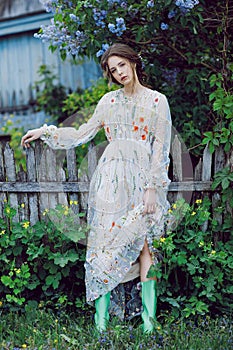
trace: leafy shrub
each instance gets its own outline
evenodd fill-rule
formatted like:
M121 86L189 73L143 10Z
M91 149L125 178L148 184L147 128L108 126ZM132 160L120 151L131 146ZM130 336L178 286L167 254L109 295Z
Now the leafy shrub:
M34 87L36 91L36 107L38 111L42 110L50 117L52 121L62 121L66 116L66 114L62 112L62 108L64 103L64 101L67 95L66 90L64 86L56 82L57 78L52 72L52 70L46 65L41 65L39 68L38 73L41 79L35 82Z
M87 229L86 225L79 225L73 220L74 216L70 208L63 206L59 206L50 213L47 211L44 212L46 219L38 222L32 227L28 221L18 223L13 221L17 210L6 203L4 210L6 218L0 220L0 265L1 271L0 296L2 305L9 308L16 307L20 307L31 299L35 300L39 303L44 302L53 301L54 305L60 304L61 306L74 305L80 306L84 295L84 273L83 262L85 259L85 251L82 245L78 243L80 239L84 239ZM56 215L57 221L53 220Z
M199 199L191 206L181 200L174 204L171 210L174 216L179 218L182 212L182 219L176 229L160 239L160 241L154 243L161 251L165 259L149 272L159 278L158 289L159 298L162 302L162 308L168 307L172 316L176 318L180 314L186 317L191 315L202 314L218 311L231 312L233 305L231 297L233 291L232 286L233 250L233 234L231 228L233 225L233 221L232 217L226 217L225 223L229 224L221 226L216 219L212 216L211 202L206 196L203 200ZM224 212L220 204L216 209L216 212ZM218 238L223 236L225 231L227 239L223 240Z

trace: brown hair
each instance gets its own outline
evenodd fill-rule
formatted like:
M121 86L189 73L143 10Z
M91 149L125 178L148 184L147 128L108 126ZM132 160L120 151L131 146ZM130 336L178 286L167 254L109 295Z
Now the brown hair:
M108 59L112 56L116 56L127 59L130 63L134 72L134 65L136 65L136 73L139 81L142 85L146 86L146 80L147 76L145 72L143 70L141 57L129 46L125 44L117 43L115 43L106 50L103 55L101 59L101 66L105 74L111 82L120 85L112 75L109 69L108 64Z

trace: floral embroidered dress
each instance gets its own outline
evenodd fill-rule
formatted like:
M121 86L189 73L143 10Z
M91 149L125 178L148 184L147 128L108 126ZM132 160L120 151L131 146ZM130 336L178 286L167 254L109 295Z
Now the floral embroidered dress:
M163 235L166 222L166 216L169 206L167 199L167 191L170 181L167 174L169 162L169 155L171 132L171 121L169 108L166 97L159 92L144 88L142 93L133 98L126 97L122 88L105 94L99 102L93 115L88 122L82 125L78 130L70 127L60 128L50 125L41 138L50 146L55 149L76 147L91 140L103 126L108 142L109 142L98 163L90 184L88 207L88 222L90 229L88 240L85 266L86 272L86 296L89 303L112 290L121 283L134 279L140 274L137 261L146 238L155 264L157 260L157 253L152 243L154 239L158 239ZM154 214L142 215L144 207L143 202L143 195L146 188L156 188L156 210Z

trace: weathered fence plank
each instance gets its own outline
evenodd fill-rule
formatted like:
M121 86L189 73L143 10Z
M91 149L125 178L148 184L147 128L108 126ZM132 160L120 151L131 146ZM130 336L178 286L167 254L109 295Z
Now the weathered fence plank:
M4 164L3 151L1 143L0 146L0 182L5 181L5 173ZM6 200L6 194L3 192L2 191L0 198L0 214L2 218L4 215L4 204Z
M66 152L67 162L68 181L71 182L76 182L78 181L77 162L76 156L75 149L71 149ZM79 201L78 193L75 191L70 193L70 201L71 203L73 202L74 203ZM74 204L71 204L71 205L72 210L76 213L78 214L79 212L79 206Z
M12 182L16 181L16 171L15 167L14 154L11 148L10 148L9 144L7 144L4 150L4 161L6 176L7 181L12 181ZM9 195L9 199L10 205L16 209L16 214L13 219L15 221L19 221L18 205L19 207L17 195L16 193L10 193Z
M37 180L36 167L35 150L31 147L27 151L26 155L27 175L27 183L33 182L31 183L35 184ZM28 202L27 204L29 212L29 220L32 224L36 223L39 219L38 202L38 195L35 193L29 193L27 190L28 196Z
M214 170L214 174L215 173L221 170L224 166L226 162L225 155L222 147L220 147L216 150L215 155ZM214 192L212 198L212 206L213 208L217 208L219 204L220 198L220 194L216 192ZM220 226L221 224L222 226L223 216L222 218L222 213L217 212L219 211L214 211L213 214L213 218L216 219ZM218 235L216 235L214 240L218 240ZM221 239L223 238L222 236Z
M63 182L55 181L51 182L42 182L38 183L30 182L0 182L0 191L7 192L15 193L19 192L34 193L68 193L72 192L76 193L83 192L89 192L89 182ZM172 182L169 186L169 191L174 192L184 192L189 191L207 192L211 191L211 187L212 181L184 181L182 182Z

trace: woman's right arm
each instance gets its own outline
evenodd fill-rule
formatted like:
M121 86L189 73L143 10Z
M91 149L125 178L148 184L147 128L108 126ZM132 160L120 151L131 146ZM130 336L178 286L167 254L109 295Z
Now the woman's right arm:
M86 143L91 140L102 127L103 125L103 118L106 107L103 102L103 97L99 102L92 117L88 121L88 122L83 124L77 129L71 127L67 127L57 128L56 126L52 125L49 126L45 125L41 128L30 130L22 137L21 144L24 147L30 147L30 142L40 138L52 148L55 149L67 149L78 146L82 144Z
M21 146L26 147L26 148L30 147L30 142L31 142L41 137L43 133L43 128L45 127L41 127L41 128L29 130L28 131L22 138L21 141Z

